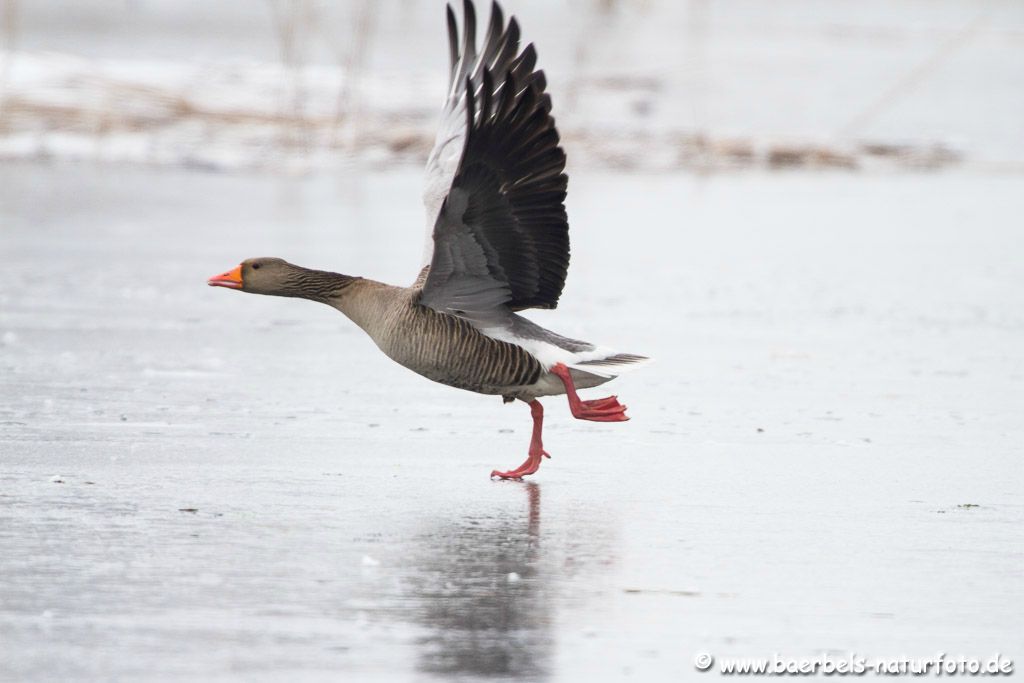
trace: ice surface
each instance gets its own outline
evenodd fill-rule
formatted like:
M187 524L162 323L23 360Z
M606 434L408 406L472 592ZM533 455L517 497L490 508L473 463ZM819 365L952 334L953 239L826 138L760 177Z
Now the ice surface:
M327 307L208 288L204 279L250 256L277 254L298 263L407 283L414 277L421 245L420 169L288 177L94 165L5 163L0 181L0 680L478 680L689 680L696 652L753 656L853 651L868 655L1023 654L1024 470L1024 271L1021 267L1022 176L961 170L927 174L672 174L576 173L569 188L574 260L561 307L532 317L563 333L655 356L659 363L615 382L634 419L615 426L574 421L560 401L548 399L545 444L553 456L529 483L488 481L487 472L522 461L531 427L527 409L430 383L389 362L355 327Z

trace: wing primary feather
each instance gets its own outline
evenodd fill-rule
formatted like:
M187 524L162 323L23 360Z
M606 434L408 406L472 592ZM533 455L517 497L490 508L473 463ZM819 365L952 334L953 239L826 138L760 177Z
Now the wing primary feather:
M471 0L464 0L464 21L465 27L462 59L464 63L464 67L463 71L465 72L467 67L473 63L476 57L476 21L475 8Z
M499 104L498 112L496 112L496 118L500 120L506 118L514 103L516 88L515 78L511 71L506 74L502 89L501 100Z
M481 123L490 116L492 99L494 86L492 77L489 69L484 69L483 76L483 83L482 100L480 108L481 112Z
M518 48L521 32L519 23L515 16L510 17L507 32L509 36L509 42L515 44Z
M520 82L528 85L527 78L533 70L536 64L537 54L533 43L529 43L517 59L511 70Z
M494 59L502 46L503 15L501 9L495 2L492 6L488 32L483 44L485 50L480 57L479 62L478 73L474 76L480 76L479 72L494 65Z
M454 78L455 71L459 57L458 50L458 30L456 18L453 9L450 4L446 4L446 10L450 59L450 77Z
M466 109L467 115L467 129L470 135L472 135L475 115L474 117L475 102L472 81L468 76L465 80Z
M518 48L518 36L507 29L502 35L500 44L493 58L491 66L499 76L503 76L504 72L508 70L516 55Z
M546 77L543 70L537 70L534 75L532 82L535 89L539 92L543 92L546 88ZM549 113L551 109L550 100L550 96L546 92L541 99Z

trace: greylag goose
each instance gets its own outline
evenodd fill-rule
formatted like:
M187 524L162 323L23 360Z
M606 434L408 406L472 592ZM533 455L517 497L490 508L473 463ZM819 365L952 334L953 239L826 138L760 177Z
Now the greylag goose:
M626 408L614 397L583 401L576 391L604 383L649 359L557 335L516 314L527 308L555 309L564 286L569 259L565 163L543 72L535 69L536 53L532 43L519 51L520 29L514 17L505 22L501 8L494 2L484 43L477 48L475 8L470 0L464 0L462 43L453 10L446 8L451 59L450 84L435 145L427 160L425 201L429 229L423 267L411 287L393 286L369 279L300 267L278 258L249 258L230 271L209 279L207 284L252 293L310 299L334 307L363 329L389 358L424 377L449 386L529 404L534 426L527 461L513 470L491 472L492 477L515 479L535 473L546 453L542 443L543 409L538 397L565 394L574 418L603 422L627 421Z

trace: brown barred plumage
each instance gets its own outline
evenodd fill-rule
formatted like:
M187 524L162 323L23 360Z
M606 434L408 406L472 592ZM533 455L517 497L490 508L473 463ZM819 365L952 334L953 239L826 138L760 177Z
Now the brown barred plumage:
M387 311L371 304L365 315L360 310L372 301L358 291L338 302L338 308L358 322L360 318L366 321L364 328L387 355L400 364L430 379L446 385L485 394L518 395L537 382L543 371L541 363L521 347L486 336L465 320L418 304L418 289L390 287L364 280L354 289L365 290L377 301L386 300Z

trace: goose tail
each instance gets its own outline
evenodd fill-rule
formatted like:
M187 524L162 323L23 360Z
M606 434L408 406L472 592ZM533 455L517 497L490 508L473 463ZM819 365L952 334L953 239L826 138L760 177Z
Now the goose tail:
M569 364L568 367L604 377L612 378L647 365L653 362L652 358L630 353L616 353L607 357L581 361Z

